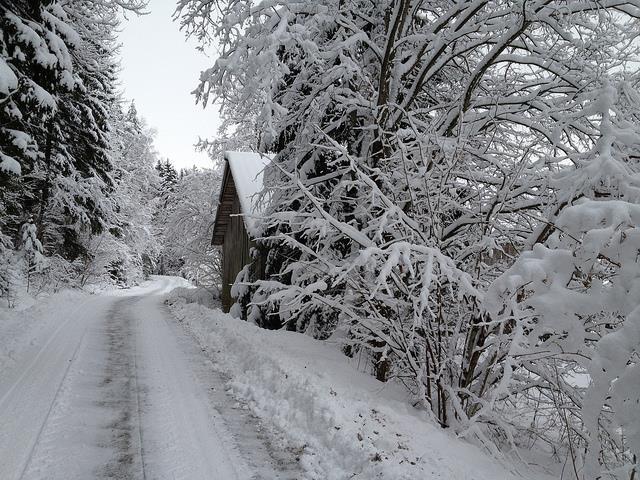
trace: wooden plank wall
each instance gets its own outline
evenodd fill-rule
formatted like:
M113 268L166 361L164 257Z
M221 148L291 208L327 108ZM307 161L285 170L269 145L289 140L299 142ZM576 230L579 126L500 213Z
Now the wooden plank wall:
M224 236L229 220L229 216L234 200L237 196L237 192L235 186L228 163L225 164L221 193L219 199L219 205L216 213L215 226L212 239L212 245L222 245L224 240Z
M239 198L235 194L231 209L231 215L229 218L222 247L223 261L223 270L222 307L225 312L229 311L233 303L231 296L231 287L235 280L238 273L251 261L250 256L251 241L244 224L243 218L237 214L241 213Z

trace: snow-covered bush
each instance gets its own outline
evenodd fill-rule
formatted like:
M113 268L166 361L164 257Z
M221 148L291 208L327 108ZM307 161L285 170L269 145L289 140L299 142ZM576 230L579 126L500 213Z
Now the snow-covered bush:
M124 242L110 234L105 234L88 239L87 255L83 261L82 272L81 276L83 285L87 283L111 283L122 287L135 285L145 278L142 258Z
M42 273L47 263L46 258L43 254L43 248L41 243L37 236L36 227L31 218L30 220L22 225L20 232L20 244L18 252L23 261L25 270L25 274L27 282L27 291L29 291L33 277L38 274Z
M180 287L172 290L166 297L166 301L171 304L177 301L183 301L188 304L193 303L209 308L214 308L219 307L219 290L212 290L202 287L190 288Z
M15 307L16 293L21 277L19 259L13 248L12 242L0 231L0 297L6 301L9 308Z
M616 87L606 81L603 89L594 91L584 109L599 118L599 139L591 150L575 158L574 167L561 172L554 178L559 196L568 199L544 225L552 227L548 237L520 256L511 268L493 283L485 302L491 320L515 332L508 356L512 372L504 377L498 397L516 392L541 411L554 411L562 436L568 440L570 464L575 478L633 478L640 450L640 210L640 127L635 109L640 98L623 83ZM532 423L549 421L544 414Z

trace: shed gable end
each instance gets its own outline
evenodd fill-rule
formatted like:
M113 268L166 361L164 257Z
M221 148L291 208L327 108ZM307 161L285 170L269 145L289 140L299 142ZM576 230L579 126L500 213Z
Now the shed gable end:
M222 186L215 221L212 239L212 245L219 246L223 244L226 232L230 222L234 202L237 198L237 193L234 181L227 163L225 165Z

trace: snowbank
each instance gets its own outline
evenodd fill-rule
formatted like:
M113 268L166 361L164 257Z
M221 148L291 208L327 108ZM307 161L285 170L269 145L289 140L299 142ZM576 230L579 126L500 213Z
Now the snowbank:
M476 447L459 439L431 423L424 413L412 408L407 402L404 391L396 385L383 384L355 369L336 347L296 333L264 330L246 322L236 320L221 312L174 297L168 302L174 314L196 338L220 371L230 378L227 385L228 393L246 405L267 426L272 441L279 447L288 449L296 455L308 479L422 479L489 480L544 477L503 466Z
M172 303L177 300L180 299L187 303L196 303L211 308L219 307L219 293L202 287L194 287L191 286L187 287L177 287L165 298Z

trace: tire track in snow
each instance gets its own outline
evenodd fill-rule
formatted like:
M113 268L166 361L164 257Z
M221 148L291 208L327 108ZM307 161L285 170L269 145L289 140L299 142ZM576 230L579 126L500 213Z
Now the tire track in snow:
M225 429L224 422L211 410L207 391L197 381L167 322L165 309L160 306L160 297L145 297L135 307L135 314L139 323L138 337L140 342L139 349L144 364L140 366L141 380L147 388L144 396L143 409L144 442L146 455L145 460L148 478L156 480L246 480L255 477L238 454L232 438Z
M75 361L87 330L87 325L82 313L92 303L91 299L83 302L69 312L62 313L68 317L55 329L33 357L22 370L20 376L15 379L9 378L1 379L9 385L0 399L0 477L4 480L13 480L23 478L33 458L34 453L58 400L63 385Z
M30 449L19 477L20 480L22 480L25 475L39 443L44 430L56 405L65 380L66 380L70 370L77 358L79 352L87 333L87 327L85 327L84 331L77 345L60 381L44 418Z
M53 409L52 420L47 426L24 480L75 480L100 479L145 480L140 425L141 410L139 400L140 392L137 380L135 329L135 319L130 314L131 306L139 299L135 297L105 297L102 310L88 329L87 339L80 351L79 358L70 369L71 374L65 379L59 404ZM66 458L73 458L74 462L65 462Z
M139 375L137 357L138 357L137 340L134 344L134 376L135 382L134 386L136 391L136 406L138 422L138 436L140 460L143 480L147 480L145 464L145 460L142 423L141 392L138 377Z
M13 393L33 370L47 349L65 327L67 327L70 322L77 319L77 313L90 301L85 301L69 313L66 320L59 325L45 342L28 366L24 369L22 373L5 392L0 399L0 410L4 409L4 404Z
M142 441L140 395L137 374L135 327L136 320L130 313L132 306L139 301L139 297L129 297L116 302L106 318L105 331L107 357L102 384L103 389L101 406L112 411L112 421L107 425L111 433L109 447L113 448L112 457L98 473L99 478L122 479L146 479Z

